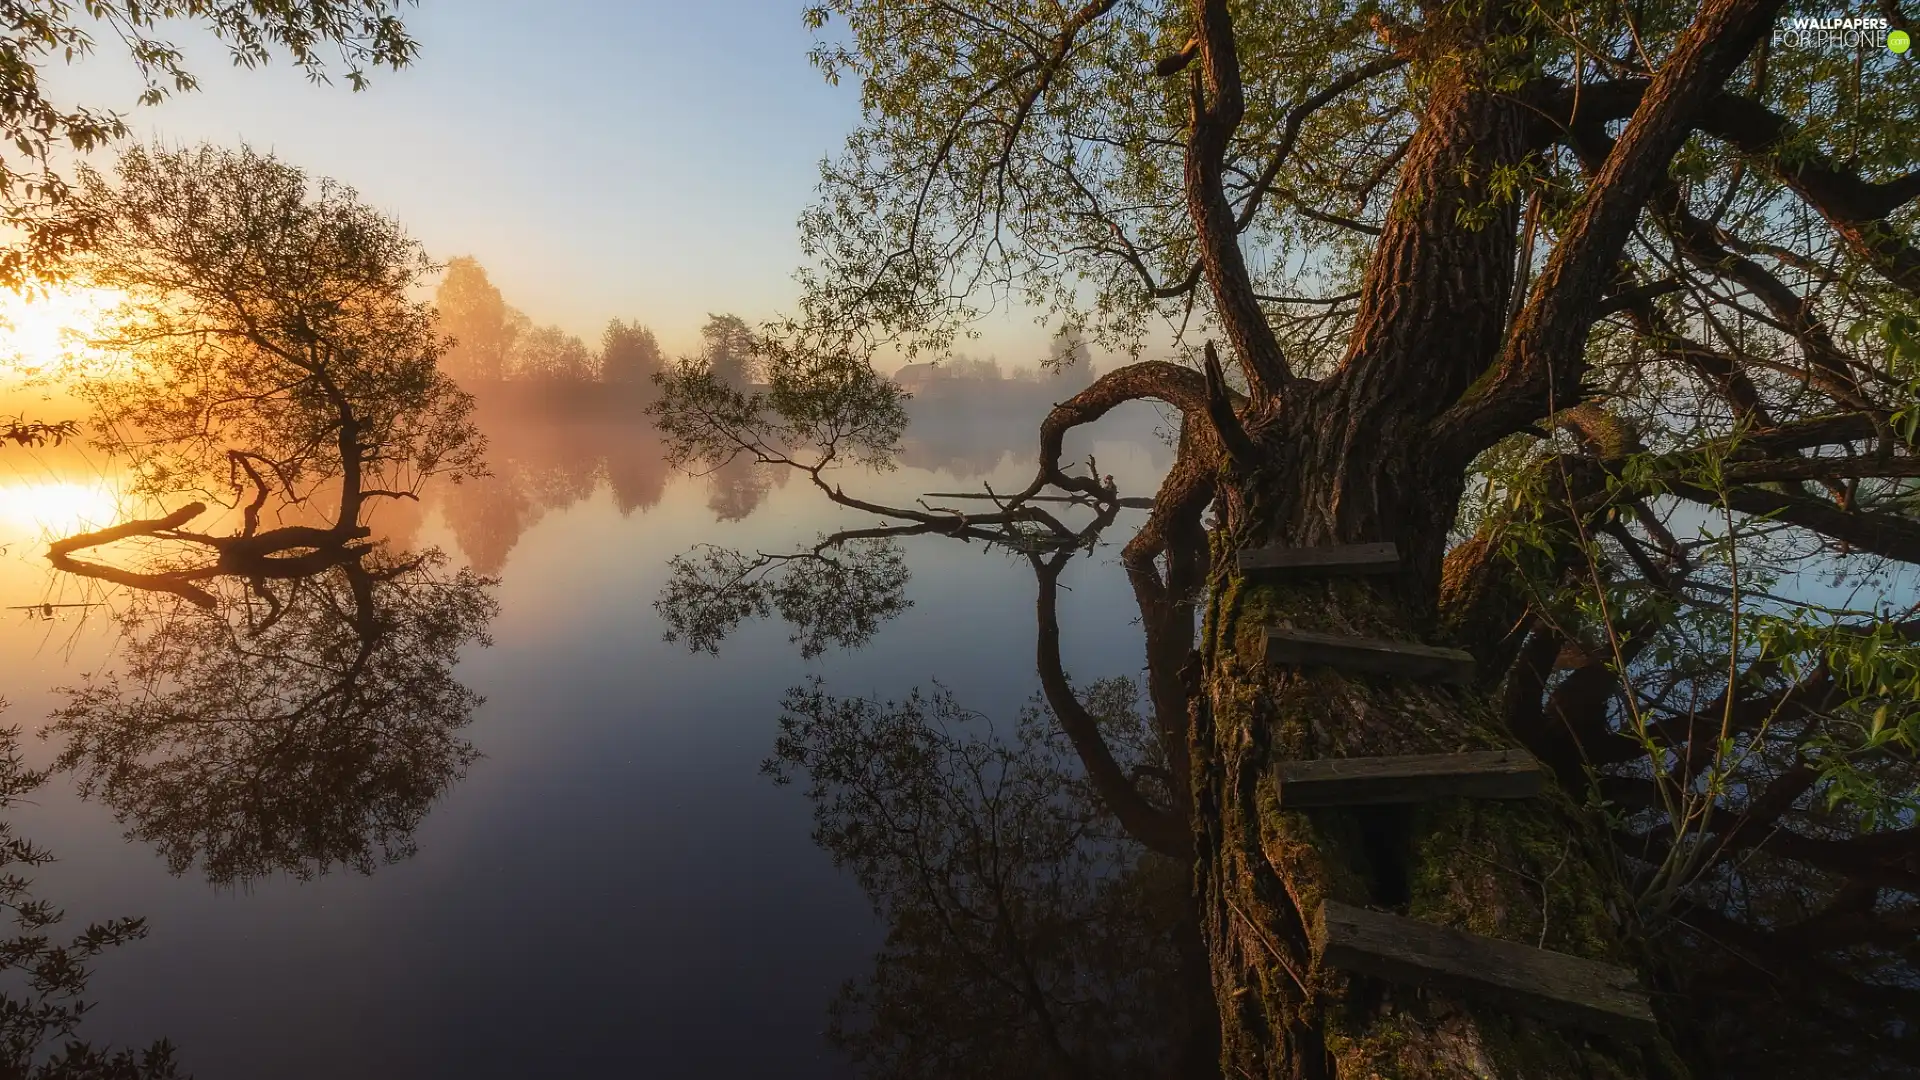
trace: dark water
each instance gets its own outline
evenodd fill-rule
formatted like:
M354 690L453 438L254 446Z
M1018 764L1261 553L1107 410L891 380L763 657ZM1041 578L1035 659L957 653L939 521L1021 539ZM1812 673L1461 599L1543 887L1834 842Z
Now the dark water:
M1032 575L1023 562L941 538L908 542L910 608L864 647L803 660L780 621L748 622L711 657L665 641L655 605L672 556L699 542L774 551L860 518L826 504L808 485L744 468L704 479L670 475L643 424L493 411L482 415L494 445L494 479L435 496L382 528L415 546L437 545L501 580L490 648L466 649L455 674L486 698L464 734L484 756L439 799L413 836L418 852L366 875L340 869L307 882L280 875L218 888L190 870L174 877L150 845L127 840L108 808L78 798L58 776L12 819L61 860L36 874L38 893L67 908L70 922L134 913L150 919L150 937L100 958L91 989L90 1039L126 1045L171 1038L188 1070L205 1080L238 1078L851 1075L821 1034L835 989L869 968L882 930L861 890L810 838L809 804L799 786L774 786L759 768L771 752L782 691L813 675L835 694L893 698L938 679L971 709L1011 717L1034 693ZM0 461L1 605L28 604L64 594L39 555L43 538L100 505L98 463L24 451ZM910 435L903 470L842 482L890 498L1026 481L1036 405L925 420ZM45 724L57 687L112 663L121 632L108 620L65 613L52 623L10 611L0 621L0 690L29 736ZM1137 671L1143 664L1130 596L1110 546L1066 572L1066 664L1078 682ZM1146 494L1168 458L1147 414L1104 425L1122 439L1090 447L1127 494ZM45 761L53 747L28 737L28 755Z

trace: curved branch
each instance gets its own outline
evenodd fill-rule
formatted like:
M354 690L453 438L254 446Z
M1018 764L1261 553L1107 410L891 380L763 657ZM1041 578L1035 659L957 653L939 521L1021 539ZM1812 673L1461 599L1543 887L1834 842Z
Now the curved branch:
M1100 376L1093 384L1052 409L1041 425L1037 475L1028 488L1010 498L1009 503L1020 503L1050 485L1066 490L1098 495L1108 494L1097 479L1069 477L1059 468L1066 434L1074 428L1097 421L1113 409L1130 401L1159 400L1190 416L1203 415L1208 407L1205 377L1199 371L1163 361L1147 361L1130 364Z
M1191 858L1192 844L1188 828L1178 815L1153 805L1135 785L1128 773L1119 763L1099 731L1099 721L1081 703L1065 673L1061 657L1057 600L1058 578L1073 553L1064 551L1049 558L1032 558L1038 584L1036 661L1045 698L1077 753L1095 790L1128 833L1148 848L1184 862Z

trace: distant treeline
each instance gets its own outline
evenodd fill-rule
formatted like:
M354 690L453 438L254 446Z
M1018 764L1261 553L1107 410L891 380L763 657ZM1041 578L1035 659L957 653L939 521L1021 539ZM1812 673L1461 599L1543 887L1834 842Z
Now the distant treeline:
M634 386L650 396L655 375L668 364L652 331L637 321L610 320L596 347L556 326L535 326L525 314L507 304L476 259L464 255L450 260L435 299L443 331L453 342L440 359L441 369L471 389L484 393L487 387L507 383L534 383L586 402L592 394L568 395L560 388L610 384ZM744 381L751 366L751 329L735 315L712 315L704 329L701 359L735 381Z

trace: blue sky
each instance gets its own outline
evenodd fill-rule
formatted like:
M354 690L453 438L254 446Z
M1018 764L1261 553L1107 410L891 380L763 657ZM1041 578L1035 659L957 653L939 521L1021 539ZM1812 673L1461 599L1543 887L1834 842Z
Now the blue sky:
M72 71L48 73L64 97L126 112L138 137L172 142L248 143L355 186L367 201L402 220L438 259L471 253L485 265L509 301L535 318L592 338L609 317L637 318L654 328L670 351L688 349L709 311L734 311L754 322L788 309L796 292L791 276L800 259L795 221L812 197L820 158L836 150L859 116L857 85L828 86L807 61L812 38L801 21L802 0L716 0L704 3L588 0L425 0L408 16L423 53L410 71L377 73L368 92L312 86L287 65L235 71L204 35L178 34L203 88L150 109L132 106L139 87L124 56L107 48ZM980 342L963 348L1019 363L1044 352L1046 335L1023 316L991 316Z

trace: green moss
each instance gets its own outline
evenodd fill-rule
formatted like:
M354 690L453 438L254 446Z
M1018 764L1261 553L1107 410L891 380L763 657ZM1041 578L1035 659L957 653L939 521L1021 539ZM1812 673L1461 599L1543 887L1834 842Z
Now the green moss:
M1419 1068L1415 1047L1420 1041L1408 1018L1400 1014L1374 1020L1358 1033L1342 1025L1329 1025L1327 1036L1328 1050L1336 1065L1336 1075L1342 1077L1378 1077L1382 1080L1416 1080L1427 1075L1425 1071L1407 1072L1406 1065L1410 1059Z
M1558 813L1544 811L1538 800L1513 801L1446 800L1422 806L1415 818L1410 915L1428 921L1598 959L1619 959L1621 950L1606 909L1611 884L1596 877L1580 836L1580 823L1569 820L1571 806L1557 806Z
M1415 753L1513 746L1490 699L1480 693L1314 670L1266 669L1263 628L1276 622L1359 635L1429 641L1400 609L1361 579L1278 580L1239 573L1216 536L1216 574L1201 638L1210 659L1211 746L1198 749L1211 755L1223 851L1206 875L1244 910L1220 918L1247 918L1285 942L1330 899L1369 904L1369 847L1358 816L1349 810L1283 811L1272 776L1273 761L1333 754ZM1296 1022L1320 1029L1341 1080L1500 1080L1645 1078L1634 1051L1556 1033L1551 1027L1446 996L1432 998L1392 988L1390 1010L1344 992L1347 979L1320 964L1318 941L1309 944L1306 996L1252 944L1236 940L1221 966L1227 1059L1257 1063ZM1607 913L1608 900L1620 904L1583 812L1555 790L1542 798L1514 802L1447 800L1412 809L1406 865L1412 918L1584 956L1622 962L1625 953Z

